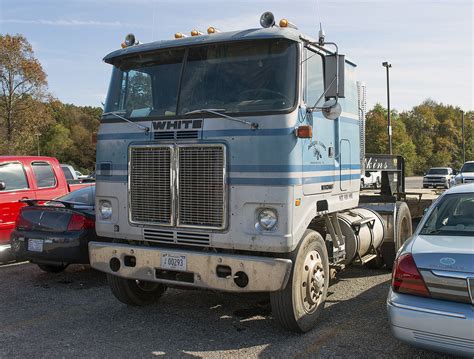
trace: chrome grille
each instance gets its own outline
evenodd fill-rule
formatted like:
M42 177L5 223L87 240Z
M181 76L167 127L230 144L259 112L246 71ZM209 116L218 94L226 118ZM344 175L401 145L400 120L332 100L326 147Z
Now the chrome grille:
M172 224L172 208L171 171L172 148L165 146L140 146L136 147L131 147L129 160L130 175L129 179L130 193L130 222L139 223Z
M173 243L186 245L209 246L210 242L210 235L205 233L188 232L165 230L149 228L144 228L144 240L152 242L165 243Z
M225 160L224 147L221 145L198 145L194 146L178 146L178 226L193 226L213 228L223 228L225 225L224 221L225 217L225 184L224 180L225 172Z

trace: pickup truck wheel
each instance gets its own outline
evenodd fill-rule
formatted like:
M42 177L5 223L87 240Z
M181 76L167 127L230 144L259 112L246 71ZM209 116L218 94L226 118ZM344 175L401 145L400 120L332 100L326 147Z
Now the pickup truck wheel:
M375 185L375 189L377 189L381 187L381 181L380 177L377 177L376 180Z
M68 265L51 265L41 264L37 264L39 268L45 272L50 273L59 273L65 270L66 269Z
M153 304L163 295L166 290L166 286L160 283L127 279L113 275L107 273L107 280L113 294L118 300L128 305L135 306L143 306Z
M396 235L395 242L393 246L387 246L384 251L384 248L382 248L382 255L387 268L391 270L393 267L393 265L397 251L412 234L412 220L410 211L407 204L404 202L397 202L396 207L397 211L397 216L395 221L396 231Z
M291 253L290 257L293 263L291 274L285 289L275 292L270 293L272 312L275 319L284 329L295 332L306 332L312 329L316 324L319 316L324 307L329 284L329 263L327 251L323 238L318 232L311 230L306 230L302 240L295 251Z

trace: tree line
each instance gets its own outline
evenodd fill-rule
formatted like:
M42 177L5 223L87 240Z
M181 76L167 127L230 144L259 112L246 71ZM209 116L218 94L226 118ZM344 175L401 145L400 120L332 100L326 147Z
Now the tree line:
M34 155L38 154L57 157L61 163L71 164L81 171L90 172L95 168L95 145L93 138L97 133L102 111L101 107L78 106L62 103L47 92L47 77L40 63L34 56L33 48L23 35L0 35L0 136L0 155ZM433 166L449 166L459 170L462 160L461 108L427 100L410 110L398 113L395 109L391 113L393 132L393 153L405 156L407 175L421 174ZM387 110L377 103L366 115L366 153L388 153ZM465 150L466 160L474 160L474 112L465 113Z

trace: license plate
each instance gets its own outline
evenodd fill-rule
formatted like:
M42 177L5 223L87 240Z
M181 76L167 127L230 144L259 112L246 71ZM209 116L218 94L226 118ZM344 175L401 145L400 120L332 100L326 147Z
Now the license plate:
M38 252L42 252L43 250L43 240L39 239L30 239L32 238L28 239L28 251Z
M165 253L162 253L161 263L161 267L164 269L174 270L179 271L186 271L187 268L186 255L176 254L164 252Z

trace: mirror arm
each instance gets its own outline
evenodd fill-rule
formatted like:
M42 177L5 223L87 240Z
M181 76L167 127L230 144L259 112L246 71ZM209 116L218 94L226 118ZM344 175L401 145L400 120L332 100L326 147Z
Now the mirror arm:
M317 106L321 100L325 95L333 84L336 79L336 77L334 77L334 78L329 85L318 99L315 104L314 106L306 108L308 112L313 112L317 110L321 110L324 108L322 107L317 107ZM337 102L337 97L336 99L336 104Z

